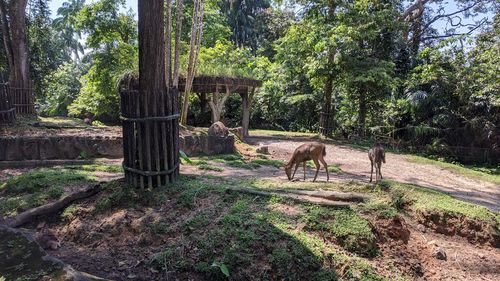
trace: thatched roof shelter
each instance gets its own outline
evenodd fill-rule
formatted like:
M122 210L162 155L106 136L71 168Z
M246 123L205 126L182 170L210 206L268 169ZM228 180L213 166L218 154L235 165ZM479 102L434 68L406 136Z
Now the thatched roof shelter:
M262 86L262 82L258 80L246 78L236 78L220 76L196 76L193 81L192 92L195 93L208 94L216 92L218 86L218 92L226 93L228 89L232 93L244 94L254 89ZM179 91L184 91L185 83L185 78L180 77L179 82Z
M248 136L248 131L250 115L250 109L253 97L256 89L262 86L262 82L258 80L246 78L236 78L220 76L205 76L201 75L195 77L193 81L192 92L198 94L207 95L212 94L209 103L212 113L212 122L216 122L220 120L221 115L226 99L232 94L239 94L242 98L243 114L242 119L243 135ZM179 91L184 92L186 78L180 78L179 83Z

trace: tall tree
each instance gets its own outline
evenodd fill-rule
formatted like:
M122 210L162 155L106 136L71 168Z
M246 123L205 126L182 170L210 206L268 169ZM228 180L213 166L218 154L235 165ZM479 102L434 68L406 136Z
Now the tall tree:
M257 14L260 13L271 6L268 0L225 0L220 2L220 5L223 12L227 17L229 25L233 31L232 38L233 42L239 47L250 47L255 52L258 46L257 39L259 34L256 33L255 27Z
M184 93L180 120L181 124L186 125L187 123L187 114L189 106L189 96L191 91L192 85L196 71L197 62L200 50L202 34L203 34L203 26L204 4L204 0L195 0L193 10L193 14L191 34L190 47L189 57L188 64L188 72L186 78L185 88Z
M176 25L175 40L174 53L173 82L173 86L177 88L180 74L180 56L181 48L180 50L181 44L182 26L184 7L184 1L182 0L177 0L176 9Z
M44 77L57 70L60 65L71 59L70 54L66 52L65 42L54 28L52 24L52 20L50 16L50 11L47 2L42 0L30 0L28 7L28 41L30 53L30 64L31 76L33 80L34 88L37 97L41 102L45 98L48 92L48 86Z
M30 76L29 53L26 32L27 34L26 19L26 9L28 0L20 0L12 1L0 0L0 15L2 22L2 31L5 48L9 62L9 82L12 87L23 88L32 88L32 82Z
M68 53L73 54L75 62L80 60L80 53L84 54L83 53L83 47L79 41L82 35L80 30L76 28L77 22L77 16L84 6L86 0L69 0L68 2L64 2L61 7L57 11L58 17L54 21L54 25L60 33L62 38L66 43L68 49Z
M483 27L489 22L487 12L496 9L499 5L497 0L454 0L452 5L446 1L434 0L414 0L414 2L403 11L399 18L407 24L404 34L412 57L415 59L422 44L428 45L431 43L448 38L471 34ZM433 26L439 21L443 27L439 31ZM454 7L453 11L448 7Z

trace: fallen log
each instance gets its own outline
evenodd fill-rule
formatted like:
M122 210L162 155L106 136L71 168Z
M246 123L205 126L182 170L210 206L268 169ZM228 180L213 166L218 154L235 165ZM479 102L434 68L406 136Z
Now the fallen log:
M337 201L360 202L367 201L370 197L367 195L362 193L346 192L327 191L319 190L321 191L300 190L276 189L272 192L289 193L311 196L312 197L324 198L325 199Z
M232 191L255 195L264 196L268 197L269 196L278 196L291 199L299 202L316 204L324 206L337 207L349 207L355 202L345 202L333 200L325 198L317 197L306 195L297 194L282 192L270 192L249 188L235 188L231 187L226 190Z
M87 198L94 195L98 193L102 190L101 184L97 184L88 187L82 190L75 192L64 197L54 202L35 208L23 212L12 218L7 218L6 221L7 225L11 227L16 228L29 222L38 216L51 214L60 210L64 208L73 202L77 200Z

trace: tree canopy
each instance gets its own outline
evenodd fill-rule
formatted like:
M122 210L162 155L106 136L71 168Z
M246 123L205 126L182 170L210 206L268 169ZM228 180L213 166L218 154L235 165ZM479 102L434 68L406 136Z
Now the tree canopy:
M442 150L449 146L497 147L499 138L499 30L498 1L456 0L449 5L442 1L424 0L407 1L379 0L345 1L341 0L246 1L200 0L203 11L202 30L194 74L254 78L264 81L255 98L251 124L256 127L304 131L318 131L329 135L347 137L390 137L414 146L427 147L431 150ZM30 69L41 114L55 115L92 116L107 122L117 122L119 113L117 82L124 74L137 72L138 64L137 25L133 11L125 9L125 1L100 0L96 1L67 0L52 16L45 1L30 0L25 11L27 26L26 30ZM188 69L192 19L195 1L185 0L183 6L180 52L181 75L186 76ZM206 103L197 96L190 96L187 100L192 104L187 122L192 125L206 125ZM239 96L228 99L224 120L232 127L239 123ZM5 81L14 68L8 61L13 55L11 49L2 48L0 55L0 68ZM14 19L9 13L13 2L2 0L4 11L2 34L12 35L9 27ZM176 28L176 4L171 12L174 25L170 39L173 43ZM8 46L13 36L2 36L2 46Z

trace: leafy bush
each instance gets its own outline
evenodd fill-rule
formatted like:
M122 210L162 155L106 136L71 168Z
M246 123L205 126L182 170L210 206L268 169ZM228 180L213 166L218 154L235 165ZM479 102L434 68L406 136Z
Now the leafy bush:
M45 84L47 85L45 101L41 103L40 114L48 116L67 116L68 112L68 107L76 98L81 88L81 84L79 80L81 73L77 65L70 63L65 63L56 70L45 77Z

